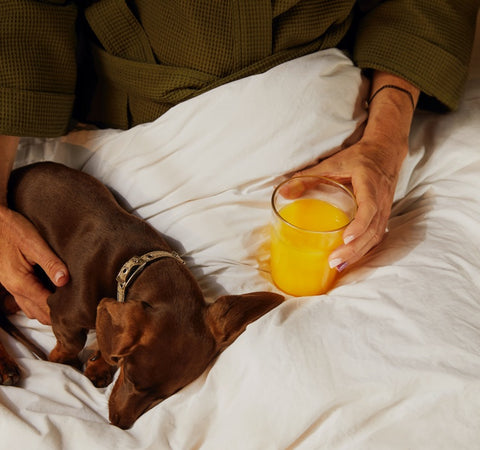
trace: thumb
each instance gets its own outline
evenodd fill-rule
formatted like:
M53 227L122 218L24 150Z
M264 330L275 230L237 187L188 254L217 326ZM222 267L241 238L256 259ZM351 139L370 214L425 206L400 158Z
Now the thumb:
M63 262L53 254L43 263L39 263L40 266L44 271L52 282L58 287L64 286L69 280L69 276L67 268Z
M280 193L286 198L292 199L297 198L302 195L305 191L314 187L318 184L318 179L322 177L326 177L334 179L339 179L335 171L336 165L329 160L331 159L326 159L314 165L302 170L298 171L288 180L281 185Z
M69 275L67 267L59 257L51 250L49 246L45 244L46 245L40 245L32 259L31 263L39 265L55 286L60 287L65 285L69 280Z
M321 176L334 178L339 176L343 169L341 163L337 159L333 157L328 158L323 160L313 166L311 166L296 173L295 176Z

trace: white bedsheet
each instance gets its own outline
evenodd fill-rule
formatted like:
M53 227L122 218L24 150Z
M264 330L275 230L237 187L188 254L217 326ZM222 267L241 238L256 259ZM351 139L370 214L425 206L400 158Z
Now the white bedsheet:
M26 373L20 387L0 387L0 447L48 449L286 449L474 449L480 444L480 77L470 80L459 111L445 116L419 112L414 119L410 153L403 167L386 239L358 265L347 270L336 287L325 296L292 298L253 324L235 341L199 379L142 416L128 432L108 425L107 400L110 389L97 389L73 368L35 360L21 345L1 334ZM339 51L331 50L289 62L264 74L227 85L177 106L155 122L126 131L82 131L58 140L23 140L18 165L43 158L61 161L97 176L124 197L134 212L148 219L181 251L210 301L225 292L234 293L273 289L268 270L268 245L269 199L273 186L289 173L336 149L362 122L366 115L359 106L366 89L359 72ZM55 345L51 330L18 314L13 320L48 351Z

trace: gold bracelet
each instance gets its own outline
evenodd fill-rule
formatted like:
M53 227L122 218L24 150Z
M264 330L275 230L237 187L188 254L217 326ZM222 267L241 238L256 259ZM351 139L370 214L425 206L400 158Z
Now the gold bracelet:
M404 93L408 95L412 105L413 110L415 110L415 104L413 96L411 92L401 87L394 85L393 85L388 84L381 87L371 96L369 100L366 101L366 108L368 109L370 105L370 104L378 93L384 89L391 88L389 89L394 89Z

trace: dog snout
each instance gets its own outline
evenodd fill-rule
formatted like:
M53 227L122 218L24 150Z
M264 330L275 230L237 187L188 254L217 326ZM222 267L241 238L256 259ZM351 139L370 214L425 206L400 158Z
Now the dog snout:
M114 413L110 414L110 422L111 424L120 428L124 430L130 429L133 425L136 419L137 418L131 418L127 416L123 415L119 413Z
M109 398L109 417L111 424L123 429L129 429L141 415L152 407L155 402L151 392L139 392L130 381L126 378L123 370L121 369L120 374Z
M111 424L125 430L131 428L138 418L151 409L163 401L163 398L155 401L147 405L144 409L137 413L133 416L131 412L132 411L126 412L123 414L119 412L111 411L109 415L109 419Z
M122 425L120 421L120 415L117 413L111 413L110 416L110 420L111 424L123 429L129 428Z

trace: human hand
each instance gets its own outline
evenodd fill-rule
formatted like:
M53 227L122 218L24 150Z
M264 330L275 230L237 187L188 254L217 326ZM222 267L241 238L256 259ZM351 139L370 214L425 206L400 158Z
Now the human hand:
M65 285L69 279L68 271L64 263L59 259L40 235L32 223L19 213L13 211L2 205L0 209L0 282L8 292L14 296L16 302L29 318L34 318L45 324L51 324L50 315L47 299L51 293L40 281L34 273L34 266L38 264L44 271L55 286L59 287Z
M384 235L391 210L395 190L401 165L408 148L407 141L401 142L392 141L387 135L373 140L365 137L355 144L339 152L316 165L294 175L310 175L327 177L346 185L350 185L356 198L358 208L355 218L345 229L343 235L344 244L332 252L329 258L329 263L332 268L336 267L339 271L356 262L381 241Z
M385 233L401 166L408 151L408 142L412 118L419 95L419 89L400 77L385 72L375 71L372 80L372 92L369 104L367 122L361 139L356 143L342 150L312 167L295 175L313 175L329 177L344 184L350 184L356 199L358 208L355 218L346 228L343 235L344 244L333 251L329 257L329 265L340 271L347 266L356 262L381 241Z

